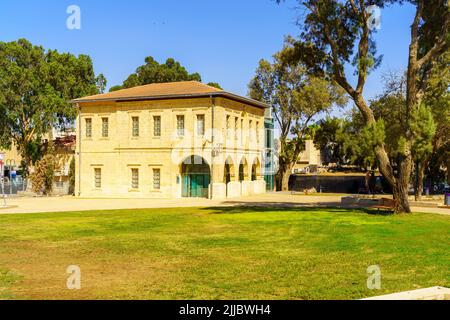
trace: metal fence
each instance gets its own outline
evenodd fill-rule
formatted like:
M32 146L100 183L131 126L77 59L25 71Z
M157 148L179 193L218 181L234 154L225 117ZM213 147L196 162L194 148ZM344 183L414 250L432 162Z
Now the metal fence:
M19 191L24 191L27 189L27 185L26 181L14 182L11 183L7 181L5 181L4 184L4 190L2 190L2 185L0 182L0 194L15 195L17 195Z

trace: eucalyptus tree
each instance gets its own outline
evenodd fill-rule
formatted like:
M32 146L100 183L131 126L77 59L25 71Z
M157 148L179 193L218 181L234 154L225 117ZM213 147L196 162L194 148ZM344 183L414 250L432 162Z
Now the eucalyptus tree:
M14 143L22 158L22 167L27 175L29 166L41 158L42 138L54 127L64 127L72 124L76 116L76 109L68 102L74 98L97 93L96 80L92 63L90 57L85 55L75 56L69 53L60 53L55 50L46 51L42 46L36 46L24 39L20 39L9 43L0 42L0 146L8 148Z
M293 53L293 59L299 60L308 66L308 70L318 75L331 77L347 92L362 115L366 126L373 132L373 147L380 170L392 188L397 202L396 213L411 212L408 197L408 187L413 166L413 148L417 140L413 129L414 113L420 112L421 100L425 94L429 77L438 59L448 49L450 16L448 1L443 0L311 0L297 0L306 13L298 18L301 31ZM398 137L402 142L403 150L398 154L396 166L391 162L386 147L383 120L376 120L373 110L364 97L364 89L369 73L381 64L382 56L378 55L374 35L377 31L372 9L375 4L380 9L395 3L400 4L409 3L415 6L415 13L411 24L406 83L406 100L403 106L405 112L406 130ZM354 84L345 71L352 66L356 77Z
M281 149L279 155L279 170L276 177L277 190L287 191L290 177L292 170L305 146L305 141L310 133L310 125L317 116L335 105L342 105L347 102L343 92L332 82L308 74L304 66L297 62L292 62L287 54L292 50L292 39L287 39L285 47L273 56L273 63L266 60L260 60L255 76L249 84L249 96L254 99L265 102L271 106L273 114L280 132L279 140Z

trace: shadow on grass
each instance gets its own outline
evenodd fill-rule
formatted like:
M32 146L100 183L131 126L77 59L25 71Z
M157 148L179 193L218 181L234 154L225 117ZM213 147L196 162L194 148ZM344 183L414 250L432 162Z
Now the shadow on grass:
M214 207L210 207L200 208L203 210L207 210L212 211L211 214L246 214L266 212L322 212L326 211L332 213L344 213L349 212L360 213L375 216L390 216L394 214L393 212L360 207L344 207L339 204L341 203L328 203L324 204L316 203L308 203L288 202L284 203L272 202L240 202L227 202L228 206Z
M201 208L204 210L212 211L211 214L246 214L266 212L321 212L325 211L339 213L347 212L352 210L336 207L338 206L333 207L329 206L329 207L302 206L281 206L277 203L278 204L271 205L266 203L266 206L258 205L254 206L250 205L240 205L221 207L213 207Z

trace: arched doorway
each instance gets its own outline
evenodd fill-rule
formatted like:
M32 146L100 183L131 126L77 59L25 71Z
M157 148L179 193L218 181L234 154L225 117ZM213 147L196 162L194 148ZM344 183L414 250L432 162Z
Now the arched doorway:
M245 157L243 157L240 163L239 168L239 180L240 182L245 181L245 180L248 176L248 165L247 161Z
M252 181L256 181L258 177L261 173L261 166L260 162L258 158L256 158L253 163L252 168L252 172L251 179Z
M235 173L234 172L234 165L232 159L229 157L228 157L225 163L224 168L224 183L227 184L232 181L234 180Z
M230 182L234 181L235 177L234 165L232 160L231 157L228 157L225 163L224 168L224 180L223 180L226 187L226 195L228 198L229 194L228 187Z
M209 192L209 187L211 178L210 171L210 166L202 157L198 156L191 156L186 158L181 165L182 187L182 197L195 198L208 198Z

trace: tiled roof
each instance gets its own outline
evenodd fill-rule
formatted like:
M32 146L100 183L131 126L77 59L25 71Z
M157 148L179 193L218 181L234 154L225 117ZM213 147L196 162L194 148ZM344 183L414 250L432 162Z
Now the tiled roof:
M144 100L168 98L166 99L175 98L204 97L211 96L223 96L251 104L261 107L267 107L265 104L255 100L240 96L218 89L196 81L186 81L182 82L158 83L129 88L107 93L84 97L70 101L73 103L91 102L110 101L121 101Z

